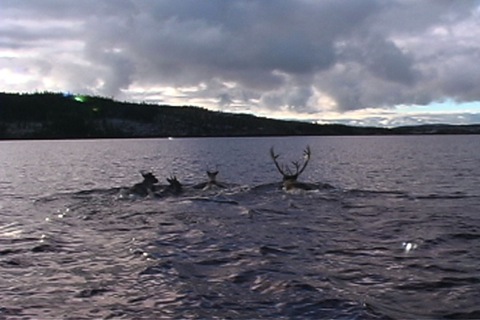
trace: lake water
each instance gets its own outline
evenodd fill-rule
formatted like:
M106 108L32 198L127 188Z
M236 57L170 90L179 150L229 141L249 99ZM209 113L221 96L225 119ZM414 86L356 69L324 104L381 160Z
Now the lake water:
M391 136L387 137L316 137L47 141L0 141L0 319L157 319L161 318L224 319L298 318L307 319L441 319L480 318L479 294L480 290L480 136ZM307 144L312 149L312 159L298 180L318 185L314 191L285 191L279 188L280 177L268 153L272 145L284 161L298 160ZM128 188L141 180L140 170L152 171L164 185L168 176L175 175L186 187L182 195L143 198L129 194ZM227 183L229 188L216 190L194 190L188 187L206 180L205 169L219 169L218 180Z

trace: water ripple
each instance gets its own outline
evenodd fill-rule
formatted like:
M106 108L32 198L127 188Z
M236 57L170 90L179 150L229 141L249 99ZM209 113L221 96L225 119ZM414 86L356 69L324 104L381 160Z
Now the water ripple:
M479 200L476 184L460 174L455 181L449 173L450 163L444 163L440 171L425 170L418 162L431 160L415 158L407 166L393 161L377 162L369 149L355 148L367 158L343 157L340 164L329 171L328 153L311 161L315 173L309 181L319 181L317 190L288 192L279 189L277 171L269 165L268 154L251 156L236 145L230 158L225 179L240 183L226 190L197 191L186 188L185 194L143 198L129 196L127 187L135 182L131 175L140 165L154 168L156 162L168 170L171 162L186 164L189 160L162 152L164 145L157 141L145 141L149 148L138 151L138 141L130 145L122 160L102 159L102 169L96 169L90 179L66 181L62 170L53 178L40 172L28 187L17 183L1 184L0 269L2 273L0 318L15 319L165 319L246 319L278 318L283 319L452 319L479 317L477 298L480 289ZM188 140L181 151L208 149L203 140L193 142ZM178 170L190 184L197 176L192 166ZM97 157L106 150L115 153L108 142L96 153ZM238 158L246 159L243 167L235 171ZM479 169L471 167L464 171L473 177ZM319 148L328 140L312 140ZM211 155L223 140L216 140ZM195 158L195 166L201 166L200 160ZM37 161L30 166L39 168Z

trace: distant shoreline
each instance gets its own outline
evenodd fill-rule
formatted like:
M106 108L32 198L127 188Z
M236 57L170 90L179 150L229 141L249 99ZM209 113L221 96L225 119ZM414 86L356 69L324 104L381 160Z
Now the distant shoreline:
M56 140L79 139L134 139L157 138L249 137L316 136L348 136L433 135L460 134L465 135L480 134L480 124L464 125L435 124L389 128L373 127L359 127L340 124L316 124L298 121L272 119L246 114L237 114L212 111L202 108L191 106L176 107L167 105L155 105L120 102L101 97L85 96L81 99L58 93L46 93L27 94L0 93L0 140Z
M52 138L0 138L0 142L17 141L71 141L82 140L86 141L103 140L147 140L162 139L166 140L171 139L171 140L184 139L208 139L217 138L221 139L230 138L259 138L304 137L403 137L408 136L412 137L417 136L472 136L479 135L480 133L414 133L404 134L406 133L399 134L394 133L390 134L372 134L340 135L275 135L253 136L190 136L168 137L154 137L150 136L144 137L92 137Z

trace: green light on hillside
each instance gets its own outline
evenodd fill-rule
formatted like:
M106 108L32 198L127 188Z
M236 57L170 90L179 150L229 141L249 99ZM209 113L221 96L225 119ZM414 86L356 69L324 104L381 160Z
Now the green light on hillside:
M78 95L74 97L74 100L78 102L83 103L87 101L87 97L85 96Z

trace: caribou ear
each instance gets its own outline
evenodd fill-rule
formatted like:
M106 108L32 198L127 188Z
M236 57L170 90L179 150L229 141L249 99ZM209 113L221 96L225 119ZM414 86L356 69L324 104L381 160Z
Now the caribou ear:
M218 170L214 171L208 171L207 169L207 176L210 177L216 177L219 172Z

